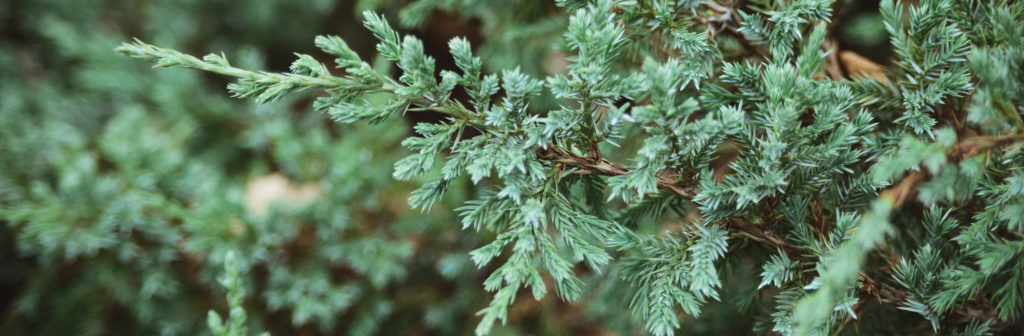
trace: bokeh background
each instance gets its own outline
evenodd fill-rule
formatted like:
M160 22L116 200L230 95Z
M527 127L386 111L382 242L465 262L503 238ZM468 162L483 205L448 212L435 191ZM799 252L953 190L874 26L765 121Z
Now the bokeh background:
M149 65L117 54L114 47L133 38L199 55L223 51L235 65L252 69L286 72L297 51L330 60L312 45L315 34L340 35L367 60L375 60L372 36L361 26L359 13L367 8L383 13L406 32L420 37L440 69L453 68L445 43L454 36L466 36L485 60L489 73L517 67L537 77L564 68L565 56L557 51L568 16L551 2L527 0L119 0L0 0L0 335L207 335L206 318L209 309L226 316L225 289L215 280L225 272L225 256L232 252L239 257L250 330L282 335L420 335L471 334L477 322L475 314L489 299L481 284L490 270L476 270L466 253L492 238L462 230L454 209L480 191L465 181L454 184L444 202L425 213L408 209L405 198L421 181L398 182L391 179L391 164L408 153L397 144L415 123L438 117L421 113L375 125L340 126L309 108L315 92L262 105L230 97L224 88L228 79L183 69L149 69ZM612 282L588 290L583 304L567 304L550 295L538 302L523 295L512 310L509 324L494 334L637 334L640 330L614 301L590 299L625 293ZM850 1L832 24L845 26L838 38L843 50L851 50L885 65L889 51L874 1ZM747 334L756 321L715 320L715 310L749 306L749 302L713 303L700 319L684 322L684 334ZM591 277L616 277L614 270Z

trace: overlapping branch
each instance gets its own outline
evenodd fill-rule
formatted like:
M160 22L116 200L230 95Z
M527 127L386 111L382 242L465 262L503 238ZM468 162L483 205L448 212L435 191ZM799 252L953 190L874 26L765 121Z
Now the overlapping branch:
M626 175L630 171L622 165L602 158L593 158L578 156L557 147L551 147L538 150L537 158L575 169L572 173L608 176ZM732 217L724 219L723 224L735 230L740 234L770 249L782 250L790 257L796 260L811 261L797 248L792 246L772 231L758 226L741 217ZM952 162L958 162L968 158L1024 139L1024 133L1003 136L976 136L965 139L957 144L946 156ZM924 171L913 171L892 187L881 192L878 197L892 203L894 209L899 208L915 195L918 187L926 178ZM863 292L881 303L896 304L903 302L907 294L902 290L876 280L861 272L858 278L864 286ZM679 178L660 177L656 180L658 188L687 200L692 200L696 195L696 191L691 187L678 183Z

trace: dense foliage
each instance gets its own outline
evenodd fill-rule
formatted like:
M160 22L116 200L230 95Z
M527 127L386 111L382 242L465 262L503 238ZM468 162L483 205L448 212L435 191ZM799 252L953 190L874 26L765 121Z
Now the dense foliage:
M180 36L165 33L184 24L162 10L233 9L227 2L163 2L127 7L152 15L137 35L174 48L241 49L235 66L222 52L199 58L137 40L116 50L163 67L189 67L231 77L230 93L255 102L230 101L198 89L213 80L180 70L147 72L110 55L109 42L125 34L81 32L75 19L103 13L84 5L33 23L63 54L47 55L48 47L15 44L0 69L21 81L1 81L0 154L9 158L0 169L2 236L17 248L3 254L11 284L19 286L3 327L22 333L188 333L202 329L222 336L255 333L475 333L770 334L1015 334L1024 328L1024 3L960 0L882 1L871 14L852 17L857 2L820 0L737 1L639 0L480 1L418 0L401 5L363 0L355 7L395 13L392 21L370 10L361 13L366 33L347 30L348 37L316 36L285 72L261 71L260 52L243 49L245 38L293 40L316 34L279 21L316 24L336 5L324 0L300 6L273 1L256 2L231 22L240 34L203 42L196 31ZM452 37L446 54L431 52L423 39L396 31L391 22L425 30L438 15L458 15L477 23L482 36ZM839 41L867 41L886 36L893 52L883 67L843 48ZM61 64L67 71L31 73L32 64ZM31 4L59 13L56 0ZM418 120L408 135L403 119ZM330 66L318 60L320 52L334 59ZM376 51L363 48L372 35ZM301 112L311 99L315 113Z

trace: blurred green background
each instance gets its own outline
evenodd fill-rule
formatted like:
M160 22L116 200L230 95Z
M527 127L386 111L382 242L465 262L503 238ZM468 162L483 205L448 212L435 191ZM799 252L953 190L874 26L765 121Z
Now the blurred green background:
M475 270L466 253L490 238L462 231L453 209L478 191L463 180L452 188L444 201L427 214L409 210L405 198L421 181L398 182L391 179L391 164L408 153L398 145L412 123L433 118L419 113L414 120L390 120L383 125L343 127L310 110L313 94L262 105L228 97L225 79L185 69L154 69L112 51L119 44L134 38L196 54L222 52L243 68L286 71L295 51L328 59L312 45L315 34L339 35L368 60L374 59L372 36L361 27L358 13L366 8L380 11L422 38L441 68L452 68L445 45L452 36L467 36L479 49L491 73L518 66L528 73L541 76L560 60L555 48L567 17L551 3L524 0L422 1L268 0L0 0L0 335L206 334L206 311L228 312L224 288L217 283L229 251L239 255L251 330L267 330L278 335L353 334L470 334L478 319L473 314L489 300L481 284L489 270ZM539 302L523 297L512 312L509 325L495 334L627 334L639 331L620 307L605 307L600 299L573 306L550 296ZM883 63L887 56L886 41L873 2L854 2L836 23L856 28L839 37L843 47ZM691 332L748 332L752 322L715 321L713 308L703 322L686 324ZM625 289L613 288L590 288L592 295L611 295Z
M285 71L295 51L312 52L315 34L338 34L369 56L373 44L356 19L357 9L374 7L389 11L387 5L328 0L302 1L257 0L245 1L174 0L140 1L32 1L0 1L0 221L0 335L206 334L206 310L227 311L223 288L214 279L224 272L223 257L231 250L241 256L251 328L282 334L377 334L453 332L473 327L471 315L484 297L464 251L478 244L461 234L450 210L422 215L408 210L405 199L417 182L403 183L390 179L391 163L406 154L397 143L409 131L400 119L377 127L339 127L309 108L310 96L261 105L228 97L224 79L186 70L150 69L147 65L115 54L113 48L133 37L195 53L224 52L241 67Z

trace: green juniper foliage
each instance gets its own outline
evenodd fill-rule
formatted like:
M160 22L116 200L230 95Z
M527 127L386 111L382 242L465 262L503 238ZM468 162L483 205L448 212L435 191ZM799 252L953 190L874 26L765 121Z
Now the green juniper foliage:
M619 299L651 335L671 335L686 322L679 313L696 318L722 300L723 285L740 261L760 264L760 279L737 285L768 310L733 315L761 314L755 330L790 335L822 335L854 331L980 335L1019 328L1024 309L1024 158L1021 150L1024 107L1024 4L965 0L881 1L879 12L893 49L892 63L881 78L843 71L835 56L832 17L845 4L825 0L757 1L723 4L710 1L557 1L569 13L561 40L551 40L568 57L565 71L545 76L476 56L465 38L453 38L448 45L458 71L438 69L418 38L397 33L383 16L366 11L363 24L378 40L378 55L398 67L397 78L366 63L340 37L317 37L314 44L335 58L336 70L301 53L288 73L249 71L232 66L223 55L211 54L201 59L138 41L120 46L119 52L156 63L156 67L185 66L238 78L229 88L234 95L268 103L299 90L320 90L315 107L341 123L380 122L405 114L433 111L444 115L442 122L417 124L402 145L413 153L394 164L393 178L406 181L443 168L409 195L409 205L426 211L434 206L463 174L482 191L458 210L463 228L493 238L470 253L473 263L491 273L481 285L492 294L490 303L480 309L476 334L486 334L507 320L516 302L550 296L591 306ZM458 10L460 1L420 1L410 4L400 15L402 23L420 25L433 7ZM517 5L485 1L466 7L467 15L483 18L490 34L505 24L493 14ZM629 294L601 288L601 282L624 284ZM558 100L555 107L537 103L548 93ZM537 34L550 30L543 19L535 25Z
M759 334L1012 334L1024 329L1024 6L1007 0L880 1L876 17L893 51L883 74L868 74L838 54L849 1L562 0L541 4L529 1L416 0L404 4L393 21L367 10L362 21L377 49L362 48L359 37L317 36L311 45L333 58L331 65L301 52L286 72L247 70L266 67L260 56L230 35L203 42L195 29L176 37L153 32L191 25L176 12L233 10L235 3L156 1L130 10L147 13L152 23L120 33L81 31L82 18L102 16L99 9L44 0L16 8L27 11L62 8L25 25L58 49L4 42L0 56L0 86L0 155L17 159L0 162L0 238L16 248L17 258L3 252L20 288L0 327L22 334L111 333L111 316L126 316L128 333L183 334L201 330L220 335L244 335L248 331L346 333L458 333L473 312L476 334L549 333L579 315L600 329L627 334L723 333L736 323ZM314 35L308 28L281 29L280 21L322 21L335 4L319 0L297 7L280 0L248 5L234 22L239 41ZM189 67L235 78L227 90L252 104L195 92L202 79L189 71L140 72L108 55L111 41L123 39L127 31L169 47L239 50L233 64L223 52L200 57L136 40L116 50L162 67ZM410 28L427 26L441 12L479 21L483 42L475 47L472 36L451 38L444 56L415 36L398 32L390 21ZM249 191L268 184L309 202L255 206ZM402 116L441 115L440 120L416 123L408 135ZM308 99L319 113L282 113ZM527 320L521 315L530 310L571 311ZM358 9L392 9L383 1L358 1ZM407 197L412 212L393 204L394 196ZM336 130L323 122L326 117L348 126Z
M255 69L273 63L273 51L266 45L299 48L290 38L322 31L334 8L343 11L345 2L319 1L195 1L163 0L141 2L44 0L27 2L0 1L0 13L5 19L0 41L0 213L0 335L167 335L240 334L265 330L278 334L405 334L416 328L445 334L466 328L466 320L487 297L470 283L480 275L468 265L467 251L479 241L446 224L457 219L454 214L438 212L425 216L400 206L418 183L394 183L388 170L364 170L366 166L389 166L401 158L400 143L409 128L400 120L385 121L376 128L358 126L335 132L328 117L309 111L301 96L260 104L233 99L208 89L222 84L188 71L153 73L143 64L133 64L111 50L133 33L173 47L223 48L238 55L238 65ZM452 208L464 201L458 180L441 206ZM208 328L205 317L211 309L226 323ZM297 23L278 28L275 14L290 15ZM247 33L213 38L204 32L221 30ZM223 286L217 281L227 268L230 281ZM424 320L421 324L387 322ZM421 295L392 291L396 287Z

